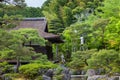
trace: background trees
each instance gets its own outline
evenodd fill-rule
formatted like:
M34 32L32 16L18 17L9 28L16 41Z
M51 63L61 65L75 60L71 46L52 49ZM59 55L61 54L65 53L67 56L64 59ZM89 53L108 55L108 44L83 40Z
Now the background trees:
M45 16L48 22L48 26L51 32L58 34L60 34L65 42L64 44L59 45L59 53L65 54L64 55L67 60L68 56L72 56L71 58L69 57L70 64L74 66L71 68L76 67L80 69L82 64L82 69L85 68L99 68L101 67L106 69L107 70L113 67L112 72L119 72L119 65L120 35L120 1L118 0L48 0L43 4L42 8L40 8L26 7L24 4L24 0L18 0L14 0L14 3L9 5L5 5L4 3L0 3L0 17L1 15L0 24L0 29L1 27L0 34L0 39L1 37L0 44L0 58L3 59L11 59L15 58L12 56L8 58L9 55L15 55L17 51L21 51L23 53L25 52L30 53L28 52L29 50L31 54L32 49L24 47L23 48L21 44L28 41L28 42L32 40L36 42L42 41L43 43L46 42L42 39L38 38L37 39L38 35L34 30L28 30L28 29L10 32L8 32L4 29L15 27L16 23L16 21L14 24L13 18L17 18L14 16L17 14L24 16L23 17L38 17ZM80 51L81 46L80 37L84 37L84 48L88 49L88 50L89 51ZM91 53L90 49L94 49L94 48L98 49L95 52ZM16 16L20 18L21 18L21 16ZM26 33L28 37L27 39L26 37ZM21 38L18 41L17 38ZM80 63L76 62L80 61ZM110 50L113 49L115 50ZM94 64L97 63L99 64Z
M6 14L9 16L14 15L20 15L24 17L43 17L42 11L41 8L37 7L38 8L31 7L27 7L25 1L26 0L13 0L12 2L9 0L2 0L4 1L0 2L0 17L3 17L5 13ZM10 5L5 5L8 4Z
M98 52L93 54L90 59L87 60L88 64L90 68L95 68L93 69L98 68L102 68L106 70L106 73L110 73L119 72L119 70L120 70L118 66L119 66L118 62L120 61L119 58L119 53L114 50L101 50Z
M87 0L89 1L83 0L82 1L80 0L56 0L58 1L54 0L47 0L43 5L42 7L43 11L43 13L46 17L48 21L49 25L51 31L55 33L57 32L58 33L62 33L64 29L64 28L68 27L75 22L76 22L76 18L77 18L83 21L88 15L90 13L94 12L95 8L97 8L101 3L101 1L95 0ZM59 24L57 25L52 25L53 23L55 24ZM62 30L59 30L60 29Z
M75 57L77 58L71 59L73 60L73 64L76 63L78 62L76 61L83 61L79 59L84 57L80 55L79 55L77 55L77 53L79 54L80 48L81 46L80 41L80 37L83 36L85 40L85 44L83 45L87 46L88 49L92 49L96 48L98 51L92 55L99 56L99 58L95 58L97 59L95 60L102 61L102 57L101 59L100 57L99 54L101 55L105 54L104 56L105 58L103 59L106 61L105 57L106 58L108 58L109 59L112 54L115 57L114 55L119 55L120 42L120 38L119 34L120 30L119 31L120 24L119 26L120 20L120 1L116 0L113 1L109 0L63 0L47 0L42 7L43 11L43 13L46 17L48 21L49 27L51 32L58 33L59 33L64 37L62 37L65 41L65 43L59 46L60 50L60 52L65 53L65 56L69 54L69 55L73 55L75 52L77 56L79 56L79 58ZM106 67L104 60L102 64L101 62L100 64L104 66L103 67L108 69L107 65ZM114 60L109 63L108 61L108 65L110 64L110 66L115 63ZM109 52L109 49L114 49L113 51L111 50ZM86 56L90 53L86 53L88 54L83 54ZM101 49L106 49L108 50L101 50ZM74 64L77 66L78 66L78 64ZM116 52L117 50L119 52ZM91 65L93 64L91 63L90 63ZM83 62L79 63L80 64ZM116 51L114 51L115 49ZM98 59L100 58L100 60ZM92 57L91 58L92 60ZM94 63L94 60L93 61ZM72 62L71 63L72 65Z

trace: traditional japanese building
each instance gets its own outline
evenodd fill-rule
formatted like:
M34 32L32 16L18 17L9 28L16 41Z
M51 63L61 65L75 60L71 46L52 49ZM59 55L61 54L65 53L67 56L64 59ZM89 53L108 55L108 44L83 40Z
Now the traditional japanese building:
M49 41L48 42L46 45L47 46L41 46L38 44L34 44L30 43L28 44L24 44L24 46L29 46L33 47L36 52L39 53L47 54L48 59L53 59L52 45L50 44L54 44L63 43L63 42L60 38L60 36L52 33L49 33L48 28L47 22L45 18L44 17L40 18L26 18L20 21L17 27L13 28L16 30L23 28L29 28L36 29L38 31L39 35L40 36Z

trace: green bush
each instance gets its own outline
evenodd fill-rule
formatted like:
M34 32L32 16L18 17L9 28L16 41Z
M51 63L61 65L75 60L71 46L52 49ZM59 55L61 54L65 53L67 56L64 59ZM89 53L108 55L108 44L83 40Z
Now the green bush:
M91 49L93 50L80 51L79 51L72 53L72 59L70 63L68 63L68 66L73 69L81 70L82 69L86 66L88 65L87 60L91 58L91 55L96 52L96 49Z
M89 69L90 68L95 68L93 69L97 68L96 69L102 68L106 70L106 73L111 73L116 72L120 73L120 66L119 68L120 64L119 65L120 61L120 53L114 50L108 50L102 49L104 50L101 50L93 54L90 59L87 60L88 64Z
M40 74L41 72L40 71L48 70L49 69L57 67L56 66L56 65L49 62L47 62L43 64L37 63L32 63L24 65L19 68L20 73L24 75L26 77L32 79L40 75L42 74Z
M43 55L42 53L36 53L38 54L34 54L33 57L36 59L31 61L31 62L36 63L44 63L48 62L47 55Z
M21 77L23 76L18 73L7 73L9 74L4 74L5 79L6 78L9 78L9 80L16 80L18 78L23 78Z
M35 80L43 80L42 76L38 76Z
M59 65L56 69L55 73L56 75L60 75L63 70L64 69L60 66Z
M4 62L0 63L0 74L7 73L11 73L15 70L13 70L13 65L9 65L7 62Z
M56 75L55 78L57 80L62 80L63 79L63 75L62 74L60 75Z

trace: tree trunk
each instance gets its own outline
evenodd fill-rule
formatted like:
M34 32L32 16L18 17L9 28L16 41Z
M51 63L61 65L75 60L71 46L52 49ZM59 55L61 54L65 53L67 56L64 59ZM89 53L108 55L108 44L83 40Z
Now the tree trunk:
M18 56L17 58L16 69L16 73L18 73L19 72L20 60Z

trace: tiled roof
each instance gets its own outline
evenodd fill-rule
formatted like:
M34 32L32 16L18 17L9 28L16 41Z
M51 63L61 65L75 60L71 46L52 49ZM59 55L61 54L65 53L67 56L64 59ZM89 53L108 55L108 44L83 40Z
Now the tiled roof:
M32 28L37 30L40 36L46 39L51 40L52 43L59 43L63 41L60 39L60 36L52 33L48 33L48 28L46 19L43 17L39 18L26 18L20 21L18 25L16 25L18 26L13 29L16 30L17 30L21 28Z

